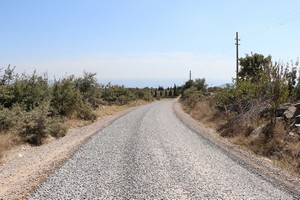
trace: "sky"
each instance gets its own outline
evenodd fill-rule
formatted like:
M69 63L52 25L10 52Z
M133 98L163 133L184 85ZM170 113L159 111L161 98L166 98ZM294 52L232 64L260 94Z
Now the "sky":
M180 85L187 81L191 70L193 79L198 78L205 78L209 86L213 86L231 82L235 74L236 53L235 40L235 33L239 32L240 43L239 50L239 58L252 52L272 56L274 61L286 62L297 59L300 55L300 0L294 0L225 0L95 0L0 0L0 68L4 69L9 65L16 66L15 71L19 73L31 73L35 70L39 73L47 72L49 77L61 78L70 75L81 76L84 71L96 73L99 81L103 83L109 82L130 87L154 87L158 85L171 86L175 83Z

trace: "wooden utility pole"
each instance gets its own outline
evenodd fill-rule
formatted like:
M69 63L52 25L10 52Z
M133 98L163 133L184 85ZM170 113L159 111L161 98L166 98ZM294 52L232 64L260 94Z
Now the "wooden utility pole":
M238 59L239 61L239 56L238 47L240 44L239 43L240 39L238 37L238 32L236 32L236 39L235 37L236 43L235 42L236 48L236 83L238 83L238 78L239 66L239 62Z
M191 81L191 71L190 69L189 77L189 81Z

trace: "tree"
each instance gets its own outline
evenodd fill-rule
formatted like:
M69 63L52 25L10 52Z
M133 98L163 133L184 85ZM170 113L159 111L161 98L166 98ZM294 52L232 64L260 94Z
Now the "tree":
M202 92L206 92L207 88L207 84L205 82L205 78L197 78L199 79L195 79L194 84L194 85L197 89L197 90Z
M4 74L0 76L0 85L8 85L14 80L16 76L14 72L15 67L11 68L11 67L9 64L6 70L5 68ZM1 69L2 71L2 68Z
M167 89L163 90L165 91L164 94L165 97L169 96L168 95L168 90Z
M96 73L92 73L84 72L84 73L83 77L78 78L74 80L75 88L79 89L79 90L83 97L85 101L88 101L93 107L97 107L101 102L101 88L97 81L96 77Z
M169 92L169 97L175 96L173 94L173 93L172 89L170 87Z
M239 75L239 79L243 80L245 79L249 79L253 82L254 82L258 81L261 77L261 73L264 69L265 68L272 64L272 58L270 55L266 57L263 56L265 55L255 53L251 53L251 55L247 54L246 54L245 58L241 58L239 59L241 68L238 74Z
M176 84L175 83L173 88L174 92L174 96L178 96L178 92Z
M181 94L182 92L182 97L183 99L187 98L185 96L187 93L187 92L184 91L189 91L188 93L190 93L194 91L198 91L196 92L202 95L206 92L207 88L207 84L205 83L205 79L203 78L197 78L199 79L191 80L187 81L182 88ZM190 89L192 90L189 90Z

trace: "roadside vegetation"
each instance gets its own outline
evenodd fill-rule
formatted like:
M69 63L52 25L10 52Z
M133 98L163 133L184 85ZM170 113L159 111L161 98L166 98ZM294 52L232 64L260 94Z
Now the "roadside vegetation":
M271 56L266 57L262 54L252 53L239 59L241 68L240 68L238 80L234 80L232 84L227 84L226 88L207 88L204 79L197 79L186 82L183 88L181 100L183 107L191 116L217 130L221 136L229 138L233 142L257 154L267 157L286 169L300 175L300 103L300 76L298 66L299 62L298 60L287 63L277 62L273 62Z
M112 114L126 108L146 102L150 102L156 99L176 96L176 86L172 88L128 88L121 86L109 84L105 85L98 83L95 73L84 72L81 77L69 76L54 80L50 80L46 74L38 74L36 71L31 74L21 74L15 73L14 67L9 66L5 69L0 69L0 160L4 152L17 145L27 143L31 145L41 145L49 137L59 138L64 136L69 128L88 124L106 115Z

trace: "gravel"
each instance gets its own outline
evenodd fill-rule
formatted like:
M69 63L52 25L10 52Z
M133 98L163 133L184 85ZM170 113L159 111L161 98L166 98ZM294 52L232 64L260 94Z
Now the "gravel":
M67 161L41 185L35 191L28 199L39 199L292 199L297 198L288 190L269 181L254 170L254 171L207 139L189 128L178 119L172 108L174 101L159 101L136 109L115 121L109 126L103 129L93 136Z
M131 111L132 108L114 115L107 116L98 120L94 123L87 126L71 129L66 136L50 142L44 145L36 147L24 145L10 151L4 163L0 164L0 200L14 200L27 199L26 196L28 196L36 186L40 184L58 167L67 159L90 137L98 131L104 128L123 115Z

